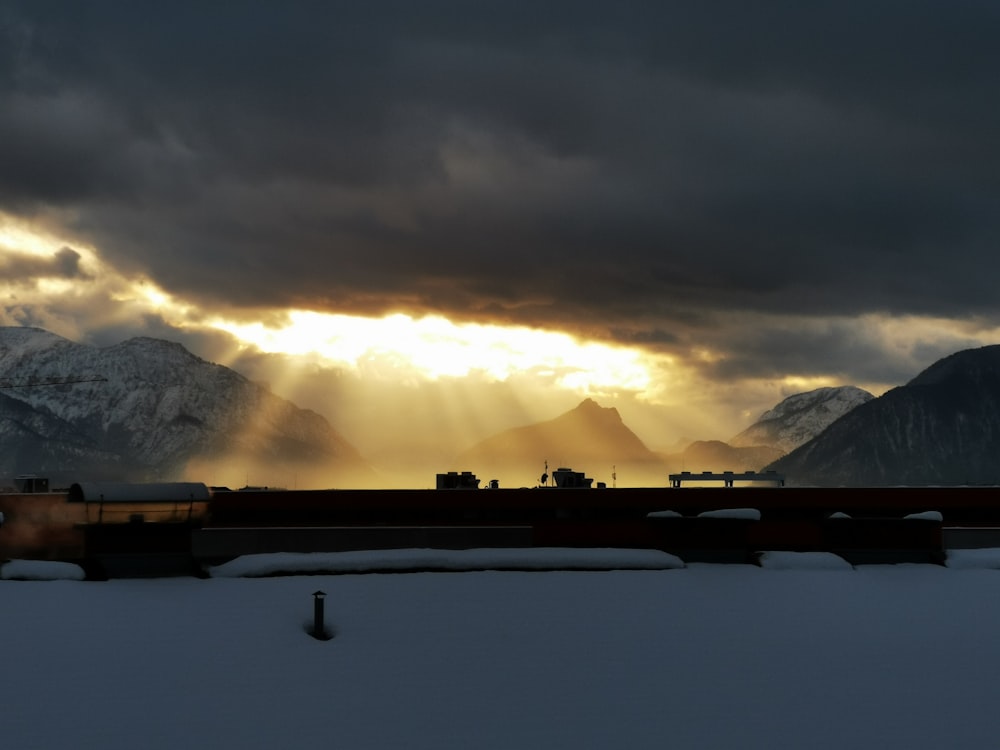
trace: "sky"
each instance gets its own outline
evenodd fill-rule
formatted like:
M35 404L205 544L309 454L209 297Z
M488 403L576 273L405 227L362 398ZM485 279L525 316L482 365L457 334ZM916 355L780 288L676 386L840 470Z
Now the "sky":
M45 563L7 562L0 569L4 612L0 629L5 678L2 689L6 746L36 750L97 746L109 750L196 748L346 747L355 750L396 747L418 750L539 748L592 749L812 748L826 750L902 747L915 750L995 748L998 550L964 550L981 554L973 566L904 565L822 566L780 553L766 554L763 566L690 564L680 569L583 571L560 570L560 551L547 551L551 571L311 575L247 578L229 569L207 579L185 578L79 581ZM326 641L310 637L316 591L324 592L324 624L335 636ZM470 550L485 568L491 563L487 550ZM256 562L254 576L269 572L266 563ZM7 580L21 575L63 580Z
M36 325L85 344L108 345L139 334L179 341L201 357L227 365L326 417L364 452L390 451L406 441L390 429L401 413L426 436L438 414L450 410L477 435L557 415L589 396L615 408L652 449L663 449L682 439L728 439L786 396L821 386L856 385L879 395L953 351L1000 342L1000 306L995 295L1000 111L994 88L1000 71L1000 7L990 2L770 2L763 8L740 2L388 2L80 2L0 0L0 325Z

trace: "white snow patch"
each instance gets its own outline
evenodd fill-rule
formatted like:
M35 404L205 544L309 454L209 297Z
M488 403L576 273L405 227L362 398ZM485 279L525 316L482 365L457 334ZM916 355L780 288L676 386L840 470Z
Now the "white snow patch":
M937 511L926 511L922 512L908 514L903 517L906 519L921 520L925 520L939 522L943 521L943 516L941 512Z
M727 508L707 511L697 514L701 518L723 518L753 520L760 520L761 514L758 509L748 508Z
M665 552L655 550L606 548L594 549L538 548L512 549L469 549L465 550L411 549L370 550L323 553L277 553L242 556L226 563L208 568L210 577L257 577L281 574L367 572L421 570L471 571L488 570L659 570L682 568L686 565L680 558Z
M54 561L22 560L10 560L0 565L0 579L7 580L30 580L34 581L53 580L85 580L85 571L79 566L71 563Z
M761 567L773 570L792 570L797 569L820 570L853 570L853 566L848 561L833 553L820 551L767 551L760 553L759 562Z

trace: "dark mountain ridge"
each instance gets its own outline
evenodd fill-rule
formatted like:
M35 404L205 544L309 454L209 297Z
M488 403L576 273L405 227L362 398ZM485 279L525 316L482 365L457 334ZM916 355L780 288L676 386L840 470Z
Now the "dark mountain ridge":
M505 483L530 484L538 480L547 461L550 469L563 466L586 472L598 480L611 484L613 471L632 476L638 482L637 475L654 479L661 485L666 483L662 459L649 449L624 423L616 408L601 406L589 397L573 409L553 419L506 430L481 441L455 458L460 467L472 467L480 477L501 477Z
M851 486L1000 484L1000 345L962 351L939 360L907 383L863 404L841 417L814 439L767 467L786 474L791 484Z
M726 442L715 440L693 441L682 453L664 456L670 472L689 471L713 471L718 472L730 470L738 472L757 471L770 462L781 456L784 452L779 448L767 445L755 445L735 446Z

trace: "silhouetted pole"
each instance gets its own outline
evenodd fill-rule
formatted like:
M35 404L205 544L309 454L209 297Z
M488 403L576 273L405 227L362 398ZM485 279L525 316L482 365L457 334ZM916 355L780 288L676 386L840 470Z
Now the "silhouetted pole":
M314 599L314 619L313 634L316 639L325 639L324 614L324 601L325 593L319 590L313 593Z

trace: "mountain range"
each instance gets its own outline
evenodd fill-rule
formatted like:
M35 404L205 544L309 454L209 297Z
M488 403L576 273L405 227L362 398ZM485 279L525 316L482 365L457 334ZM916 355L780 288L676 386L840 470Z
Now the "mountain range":
M374 474L359 454L321 415L299 408L226 367L201 360L180 345L151 338L134 338L104 349L78 344L37 328L0 327L0 385L8 386L0 390L0 476L30 472L45 476L56 485L72 481L169 481L192 477L212 484L253 482L255 472L288 478L287 485L325 486L369 480ZM88 382L40 385L51 380Z
M463 467L475 467L476 472L489 477L498 476L516 478L519 485L535 484L546 469L565 467L596 472L595 479L612 486L616 480L613 474L628 476L633 484L655 482L662 485L666 482L662 457L648 449L624 423L617 409L600 405L588 398L575 408L553 419L503 431L476 444L456 457L456 464Z
M763 414L755 424L728 441L710 440L692 441L679 451L670 453L653 452L626 426L616 408L601 406L589 398L574 409L550 420L506 430L478 443L458 456L455 463L463 467L475 467L491 476L517 476L534 480L542 471L541 459L572 468L588 468L595 473L594 479L611 485L620 478L630 486L666 484L669 473L684 471L757 471L818 435L839 417L874 397L867 392L852 386L824 388L791 396Z
M1000 345L961 351L936 362L907 383L861 405L842 416L821 433L768 467L785 474L794 484L840 486L1000 484Z
M226 367L200 359L178 344L141 337L103 348L78 344L37 328L0 328L0 478L28 472L48 476L53 484L87 480L162 481L193 479L211 484L259 484L258 475L283 477L285 487L379 486L381 479L352 444L317 413L299 408ZM617 410L588 399L556 418L500 432L456 455L452 466L428 467L428 475L450 469L473 470L482 478L504 477L503 486L531 486L546 472L561 466L582 470L611 486L664 485L669 472L773 469L787 475L790 484L858 486L1000 482L996 461L1000 444L1000 346L959 352L938 362L909 382L877 398L856 387L823 388L786 398L730 440L694 441L676 453L654 453L626 426Z

